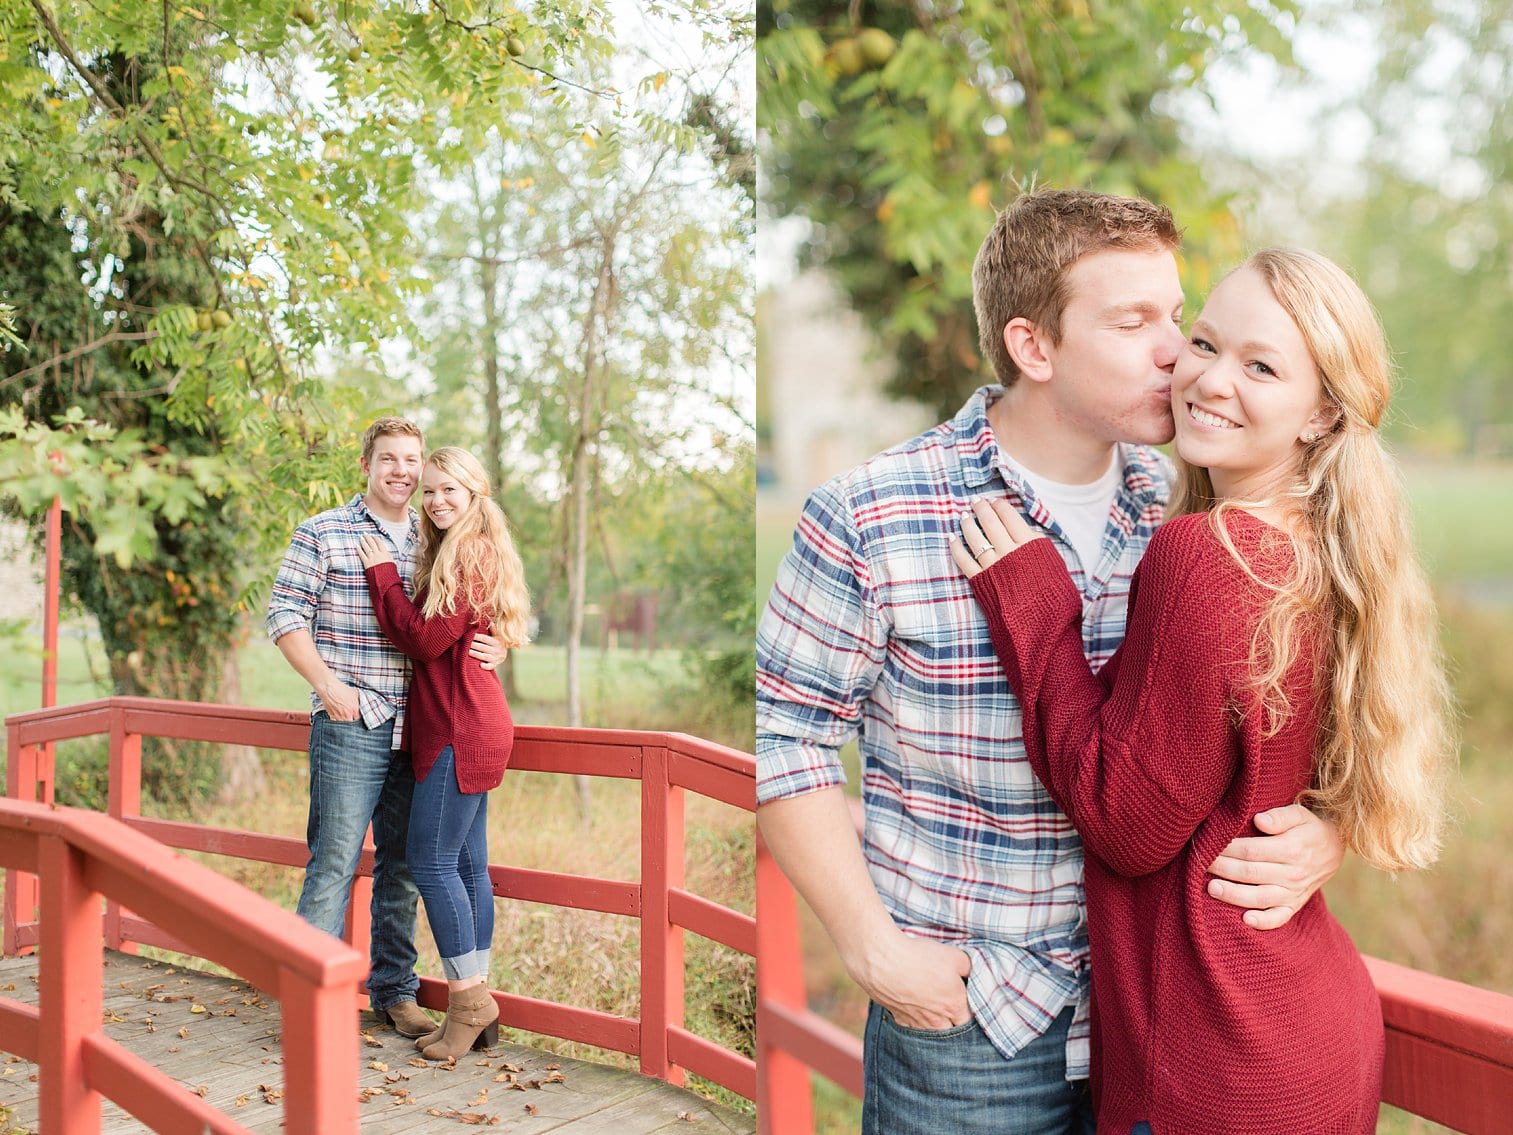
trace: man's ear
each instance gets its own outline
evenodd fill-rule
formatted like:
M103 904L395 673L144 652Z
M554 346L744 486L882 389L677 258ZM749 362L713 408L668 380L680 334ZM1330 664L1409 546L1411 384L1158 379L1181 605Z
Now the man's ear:
M1047 334L1040 327L1023 317L1015 317L1006 324L1003 330L1003 338L1006 349L1022 375L1032 381L1043 382L1051 379L1053 367L1047 351L1052 345Z

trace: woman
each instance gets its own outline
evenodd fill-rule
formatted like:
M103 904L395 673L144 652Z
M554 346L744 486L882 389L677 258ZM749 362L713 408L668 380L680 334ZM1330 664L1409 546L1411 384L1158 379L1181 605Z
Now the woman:
M506 649L526 643L529 601L520 560L483 468L468 451L446 446L433 453L423 468L421 538L414 575L415 601L410 601L383 540L366 535L359 548L377 618L388 638L414 662L403 746L411 755L416 779L407 849L410 868L422 896L448 983L448 1011L443 1025L415 1042L427 1059L444 1060L497 1041L498 1008L487 986L494 908L487 853L487 792L500 783L512 749L513 723L498 678L468 660L473 635L491 633Z
M1351 940L1317 894L1283 929L1259 934L1243 925L1238 911L1207 898L1205 868L1257 812L1300 799L1336 822L1349 847L1387 871L1426 866L1436 858L1449 754L1447 686L1438 660L1432 601L1412 556L1395 476L1376 436L1389 394L1389 361L1381 329L1365 296L1341 269L1311 252L1266 249L1216 286L1171 377L1179 472L1175 497L1135 576L1125 644L1096 677L1085 662L1080 639L1081 602L1058 552L1004 501L976 503L951 551L986 615L996 649L1023 707L1027 757L1083 837L1092 973L1095 1102L1100 1134L1367 1133L1375 1131L1384 1040L1378 998Z

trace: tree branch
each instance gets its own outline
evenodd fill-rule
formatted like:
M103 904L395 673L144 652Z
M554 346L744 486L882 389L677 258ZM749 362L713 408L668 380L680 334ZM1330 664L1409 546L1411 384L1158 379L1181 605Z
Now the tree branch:
M0 390L4 388L66 362L90 353L113 342L153 340L161 333L154 331L140 332L111 332L91 342L50 358L46 362L9 376L0 381Z

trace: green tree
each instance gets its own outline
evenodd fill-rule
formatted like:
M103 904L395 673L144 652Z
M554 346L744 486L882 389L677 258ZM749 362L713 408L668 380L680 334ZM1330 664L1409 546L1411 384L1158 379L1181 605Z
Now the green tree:
M635 500L634 487L662 470L730 461L709 435L749 433L737 390L750 383L750 199L732 170L732 150L751 147L727 130L716 138L686 125L695 104L724 124L738 117L707 91L670 81L667 70L651 70L636 88L660 113L635 115L636 126L613 129L603 107L581 100L537 116L538 135L515 131L488 144L426 229L434 234L428 262L435 281L421 322L432 330L425 354L436 411L451 423L447 437L472 437L495 464L507 500L528 496L553 502L554 511L533 529L552 553L539 579L544 606L561 596L563 635L569 652L567 703L570 724L582 720L577 676L586 607L599 579L613 577L611 532L620 522L599 515L607 500ZM724 47L739 56L742 46L740 22L728 21ZM568 128L579 131L574 142L557 144Z
M1513 319L1513 203L1501 189L1513 168L1513 52L1505 4L1491 0L1380 0L1348 15L1368 22L1381 49L1374 74L1351 109L1371 125L1360 195L1330 204L1319 224L1321 243L1354 267L1381 312L1402 378L1393 412L1400 437L1439 448L1491 453L1513 451L1513 371L1501 332ZM1404 131L1404 122L1433 123L1431 130Z
M1212 264L1229 262L1239 251L1237 230L1225 200L1206 189L1200 168L1184 156L1166 95L1201 85L1208 66L1222 55L1253 49L1286 61L1292 3L1215 0L1196 6L1171 0L1139 4L1101 4L1080 0L1028 5L969 0L954 4L868 4L839 0L758 0L758 112L765 205L773 216L798 215L811 222L801 259L830 271L896 367L892 388L949 414L986 375L970 305L970 263L995 214L1025 184L1075 185L1146 197L1170 206L1187 232L1188 286L1195 295L1207 291Z
M493 3L398 4L222 3L155 10L133 3L0 0L0 79L10 111L0 123L0 294L18 309L17 333L26 348L0 358L0 391L24 423L8 433L6 460L27 467L31 423L43 427L69 407L108 426L103 436L139 439L157 470L208 462L219 487L170 514L151 497L66 495L73 517L66 539L69 587L100 622L119 689L212 699L220 694L240 597L255 607L293 522L348 495L353 484L354 437L369 409L363 391L334 389L319 377L325 351L353 347L372 349L404 328L417 250L409 222L435 171L457 168L508 111L561 98L557 72L604 55L603 11L594 3L550 5L529 18ZM113 468L111 452L92 434L76 455L75 478ZM13 508L31 506L7 484Z

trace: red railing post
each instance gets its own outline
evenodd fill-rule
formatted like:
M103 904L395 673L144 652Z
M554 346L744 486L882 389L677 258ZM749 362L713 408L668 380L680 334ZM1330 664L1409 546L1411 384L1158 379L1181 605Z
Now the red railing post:
M39 870L47 884L41 895L41 960L39 988L39 1118L42 1135L98 1135L101 1128L101 1095L87 1086L82 1040L101 1028L103 1010L101 937L98 898L84 880L85 855L60 836L42 838L38 848Z
M17 956L32 952L33 946L21 946L18 941L17 928L20 923L34 921L38 899L38 881L35 875L9 868L5 873L5 887L3 923L3 951L5 956ZM38 752L37 745L21 745L16 729L7 730L7 797L18 800L36 801Z
M127 821L141 815L141 760L142 736L125 731L125 710L115 705L110 714L108 795L108 812L114 819ZM127 953L136 953L135 943L124 940L122 927L124 915L131 913L123 910L119 902L113 898L106 901L104 921L105 941L110 948Z
M356 1131L359 1125L358 1098L353 1089L351 1069L356 1068L359 1055L355 988L348 986L318 986L284 969L279 994L283 1018L283 1064L285 1080L285 1131L290 1135L316 1135L336 1131Z
M803 1010L807 1007L796 896L768 850L758 830L756 846L757 962L757 1115L760 1135L784 1135L814 1131L813 1095L809 1069L801 1060L772 1043L773 1028L764 1026L765 1009L772 1004Z
M671 784L667 748L642 749L642 823L641 1020L640 1071L681 1086L684 1072L669 1060L668 1029L684 1025L684 941L682 928L674 925L670 911L669 889L684 887L685 874L684 790Z
M44 641L41 705L45 708L56 706L59 640L61 575L61 498L55 497L46 515L45 530ZM54 803L55 777L55 750L52 742L45 742L41 747L39 767L45 770L43 803Z

